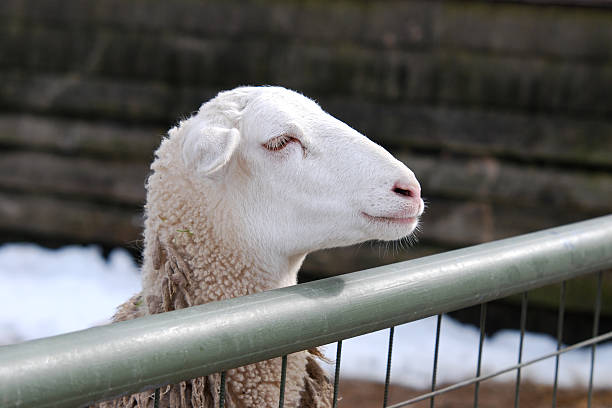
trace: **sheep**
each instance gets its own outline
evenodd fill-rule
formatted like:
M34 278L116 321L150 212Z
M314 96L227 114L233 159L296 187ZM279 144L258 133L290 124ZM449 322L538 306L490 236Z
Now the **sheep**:
M121 306L113 320L119 321L296 284L298 271L308 253L321 249L355 244L368 240L396 240L413 234L424 208L419 184L413 172L384 149L336 118L323 111L317 103L300 94L281 87L240 87L220 94L201 106L198 112L169 131L157 151L146 186L144 245L142 272L143 290ZM226 403L230 407L274 407L278 405L281 362L278 358L227 371ZM317 362L323 355L316 349L289 355L285 396L285 407L331 407L332 384ZM160 406L183 407L213 407L218 405L219 374L161 388ZM102 407L153 407L153 394L152 390L98 405Z

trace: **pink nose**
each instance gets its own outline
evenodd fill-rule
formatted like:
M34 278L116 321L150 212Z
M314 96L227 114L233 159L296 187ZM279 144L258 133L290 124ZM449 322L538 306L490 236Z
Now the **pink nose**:
M392 189L393 192L401 196L418 200L421 198L421 189L418 183L404 181L400 180L395 183Z

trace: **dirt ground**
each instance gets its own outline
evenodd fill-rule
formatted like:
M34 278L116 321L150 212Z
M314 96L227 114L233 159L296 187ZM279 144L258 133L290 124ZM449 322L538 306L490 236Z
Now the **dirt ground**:
M339 391L340 399L338 408L367 408L382 407L384 388L383 384L376 383L359 380L341 379ZM515 391L514 383L503 384L505 383L485 382L480 384L479 397L479 408L499 408L514 407ZM537 408L544 407L548 408L552 406L552 387L529 384L522 384L520 391L520 408ZM474 404L474 386L468 386L436 397L434 407L439 408L472 408ZM587 408L587 389L559 389L557 393L557 408ZM406 387L391 385L389 393L389 405L400 402L424 393L428 391L411 389ZM592 408L612 408L612 389L606 390L594 391ZM420 408L430 407L430 401L426 400L409 406L409 407Z

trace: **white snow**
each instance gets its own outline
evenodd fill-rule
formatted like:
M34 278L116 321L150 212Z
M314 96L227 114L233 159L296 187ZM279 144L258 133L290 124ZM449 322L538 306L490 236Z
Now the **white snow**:
M396 327L394 335L391 376L393 383L425 389L431 387L436 325L436 316ZM445 315L442 319L437 377L437 384L448 384L474 377L476 372L479 340L479 330L474 326L462 324ZM341 376L384 382L385 378L389 333L388 329L342 341ZM502 370L517 363L520 333L514 330L504 330L486 338L483 349L481 376ZM584 386L588 384L590 372L591 348L584 348L564 354L560 357L559 374L559 386L564 387ZM612 388L612 343L597 347L594 375L594 386L600 388ZM556 339L544 334L526 333L522 360L527 361L556 350ZM522 369L521 379L541 384L553 384L555 359L551 358ZM515 381L516 371L494 378L499 381ZM325 347L325 355L335 359L336 343ZM334 367L329 366L327 370L332 371Z
M140 290L140 279L137 265L126 251L116 248L105 261L98 247L67 247L56 250L45 249L33 244L7 244L0 247L0 344L8 344L77 330L108 322L117 306ZM391 380L395 383L424 388L430 387L433 360L436 317L396 327L395 332ZM461 324L445 315L442 322L438 369L438 384L449 383L473 377L475 373L478 352L479 332L476 327ZM343 341L341 375L345 377L384 381L389 331L385 330ZM519 337L517 331L502 331L485 340L482 364L482 374L499 370L516 363ZM561 355L559 384L563 387L583 386L589 382L590 352L589 348ZM596 387L612 388L612 344L608 343L597 348L594 382ZM546 335L526 333L523 361L556 350L556 340ZM555 360L549 359L524 369L522 379L544 384L552 384ZM331 358L335 358L336 345L325 346L326 354ZM499 379L512 381L516 377L513 371Z
M140 279L138 269L129 253L121 249L113 249L107 261L103 258L101 250L94 246L82 247L72 246L54 250L46 249L33 244L7 244L0 247L0 344L10 343L59 334L82 329L96 325L107 323L112 316L116 307L132 295L140 290Z

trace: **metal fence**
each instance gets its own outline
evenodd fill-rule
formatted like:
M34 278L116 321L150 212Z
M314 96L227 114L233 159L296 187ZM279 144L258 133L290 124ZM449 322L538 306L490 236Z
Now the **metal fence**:
M503 369L483 375L481 373L481 366L485 333L485 323L487 312L487 303L480 304L480 339L478 347L478 356L474 377L437 389L436 384L440 335L442 315L437 315L437 324L435 337L434 356L431 384L431 391L392 405L387 404L393 342L393 326L389 331L389 349L387 363L387 373L382 407L391 408L396 408L409 406L425 400L430 400L430 407L434 406L435 397L474 384L474 407L478 407L479 395L479 383L515 371L516 375L514 393L514 407L518 407L520 402L521 370L525 367L549 359L555 359L554 377L552 391L552 406L557 407L557 391L559 375L559 359L562 354L581 348L590 347L591 355L588 387L586 391L588 407L592 407L594 370L597 343L612 339L612 331L599 335L599 326L601 310L603 271L599 271L597 275L597 287L596 294L593 304L593 316L592 335L589 339L564 347L562 335L564 326L566 281L561 282L557 328L557 350L523 362L523 349L527 316L528 292L523 292L521 298L520 333L516 364L508 366ZM610 384L612 388L612 378Z
M517 364L495 373L482 375L480 371L481 352L475 378L441 389L436 389L436 356L432 376L432 392L391 406L397 408L428 399L434 404L434 396L470 384L475 384L474 405L478 405L479 382L515 369L517 376L517 402L522 368L542 359L556 358L555 385L557 376L559 355L579 347L591 347L591 368L595 360L596 344L612 338L612 332L599 334L598 323L601 304L602 274L598 274L598 294L595 300L595 315L592 338L568 347L561 347L565 299L565 281L586 274L612 268L612 215L587 221L418 259L239 298L232 299L15 345L0 347L0 406L53 407L75 406L171 384L338 341L334 396L337 397L342 340L381 329L390 328L384 407L387 401L394 326L430 316L439 315L435 353L437 357L441 314L481 303L481 321L480 352L483 344L487 302L514 294L522 294L521 340L524 333L527 300L526 291L554 283L561 283L557 351L530 361L522 361L522 340L517 353ZM591 399L592 377L588 392Z

